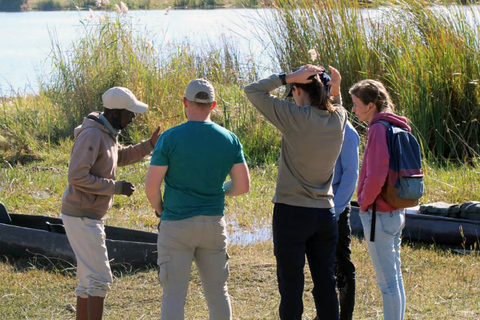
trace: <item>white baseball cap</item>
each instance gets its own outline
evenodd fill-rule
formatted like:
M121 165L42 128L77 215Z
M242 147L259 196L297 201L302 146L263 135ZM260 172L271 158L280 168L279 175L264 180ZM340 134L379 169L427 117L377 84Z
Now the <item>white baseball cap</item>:
M148 109L148 105L138 100L135 96L129 89L122 87L114 87L109 89L102 95L102 99L104 107L108 109L125 109L134 113L143 113Z

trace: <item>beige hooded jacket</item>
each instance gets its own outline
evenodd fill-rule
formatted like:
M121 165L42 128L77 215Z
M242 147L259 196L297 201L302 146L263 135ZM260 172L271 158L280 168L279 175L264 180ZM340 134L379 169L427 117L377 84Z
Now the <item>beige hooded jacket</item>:
M113 203L114 194L120 194L122 190L122 181L116 181L116 174L117 166L125 166L139 161L151 153L153 147L149 139L132 146L124 147L119 144L116 137L112 136L99 118L99 112L94 112L87 116L79 127L75 128L74 135L76 139L72 149L68 175L68 184L62 199L62 214L78 217L85 217L93 219L103 219L108 209L110 209Z

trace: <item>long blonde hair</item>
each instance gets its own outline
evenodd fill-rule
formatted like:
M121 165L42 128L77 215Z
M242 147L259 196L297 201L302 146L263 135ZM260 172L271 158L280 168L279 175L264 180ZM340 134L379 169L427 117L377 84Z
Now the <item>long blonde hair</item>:
M349 89L349 93L353 95L359 99L365 104L372 102L376 107L378 112L389 112L393 113L395 107L386 89L382 83L378 81L371 79L366 79L356 83Z

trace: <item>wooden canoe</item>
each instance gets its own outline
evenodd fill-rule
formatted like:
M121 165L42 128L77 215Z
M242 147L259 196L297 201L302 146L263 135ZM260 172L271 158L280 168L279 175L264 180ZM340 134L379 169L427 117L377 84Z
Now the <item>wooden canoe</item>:
M64 261L70 263L75 263L75 257L66 235L61 218L36 215L19 214L7 213L4 206L0 203L0 240L0 255L6 255L16 257L26 257L35 255L55 261ZM111 226L105 226L106 242L109 258L112 266L119 265L129 265L133 267L139 267L156 264L157 254L157 234L155 233Z

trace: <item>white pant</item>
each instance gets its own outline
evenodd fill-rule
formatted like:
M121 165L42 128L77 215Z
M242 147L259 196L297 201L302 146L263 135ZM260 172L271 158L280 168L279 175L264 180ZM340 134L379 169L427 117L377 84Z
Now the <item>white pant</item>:
M226 251L227 242L226 223L222 216L198 216L178 221L162 221L159 231L158 242L158 252L159 280L163 287L161 314L161 320L184 320L184 310L190 276L192 261L196 263L209 310L209 320L226 320L231 319L231 306L227 286L227 280L229 275L228 258Z
M105 297L111 286L113 279L111 271L105 242L106 238L103 221L85 218L74 217L62 214L62 218L68 239L76 257L77 263L77 276L79 284L76 290L76 295L82 298L86 298L90 296Z

